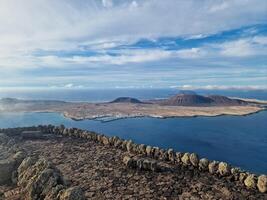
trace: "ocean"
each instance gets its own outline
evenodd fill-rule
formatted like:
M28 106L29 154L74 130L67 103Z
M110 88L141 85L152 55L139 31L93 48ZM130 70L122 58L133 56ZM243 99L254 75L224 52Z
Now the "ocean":
M14 98L31 99L53 100L72 101L79 101L98 102L109 101L113 100L118 97L132 97L137 98L141 100L153 99L158 98L167 98L180 92L178 89L167 88L169 89L65 89L35 90L17 90L3 91L2 92L0 88L0 98L10 97ZM196 93L206 95L212 94L216 94L228 96L232 97L253 98L263 100L267 100L267 90L195 90Z
M210 159L229 162L231 164L256 173L267 173L267 110L247 116L232 116L176 118L158 119L145 117L141 118L134 118L122 119L106 122L95 120L90 120L76 121L68 119L57 113L0 113L0 128L23 126L29 126L41 124L52 124L56 125L63 124L69 127L76 127L94 131L111 136L115 135L125 139L132 139L134 142L147 144L164 148L172 148L177 151L186 152L196 152L202 157ZM8 97L17 97L31 99L52 99L70 101L109 101L120 96L129 96L141 99L161 98L165 98L177 93L177 90L173 89L129 90L91 90L87 91L81 90L73 92L69 90L55 93L17 93ZM267 100L267 93L263 91L238 91L197 91L201 94L220 94L230 96Z

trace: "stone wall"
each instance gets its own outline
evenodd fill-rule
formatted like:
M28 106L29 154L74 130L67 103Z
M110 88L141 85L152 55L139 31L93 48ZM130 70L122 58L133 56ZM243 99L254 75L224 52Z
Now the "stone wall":
M0 133L2 132L15 137L21 137L21 132L25 136L29 130L32 135L34 131L39 131L42 135L51 134L55 134L61 136L82 138L84 139L93 141L108 146L121 149L128 152L132 155L140 156L142 158L124 157L123 162L126 166L142 170L160 171L164 169L159 166L159 162L165 162L184 167L185 168L197 170L201 172L207 172L219 178L229 178L234 181L242 183L246 188L253 190L258 190L263 193L267 193L267 175L262 175L258 176L235 167L225 162L212 161L205 158L200 158L196 153L180 152L176 152L172 149L163 149L143 144L137 144L130 140L124 140L116 136L110 137L93 132L74 128L66 128L62 125L58 126L47 125L49 126L42 126L6 129L0 129Z

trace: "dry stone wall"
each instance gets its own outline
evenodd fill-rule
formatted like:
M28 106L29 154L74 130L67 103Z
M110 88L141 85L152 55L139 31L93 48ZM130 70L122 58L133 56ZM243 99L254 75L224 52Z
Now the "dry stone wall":
M61 136L82 138L83 139L94 141L98 143L127 151L133 155L137 155L131 157L127 156L123 158L123 163L128 167L141 170L160 171L167 170L158 163L166 162L182 166L185 168L208 172L219 178L230 178L236 182L240 182L247 188L253 190L257 190L263 193L267 193L267 175L262 175L258 176L238 168L232 166L226 162L212 161L205 158L200 158L196 153L182 152L176 152L172 149L163 149L143 144L136 144L130 140L125 140L115 136L111 137L93 132L75 128L67 128L62 125L58 126L47 125L47 126L26 127L7 129L0 129L0 133L2 132L15 137L21 137L21 132L24 137L27 137L27 132L38 139L37 131L41 135L40 138L47 134L55 134Z

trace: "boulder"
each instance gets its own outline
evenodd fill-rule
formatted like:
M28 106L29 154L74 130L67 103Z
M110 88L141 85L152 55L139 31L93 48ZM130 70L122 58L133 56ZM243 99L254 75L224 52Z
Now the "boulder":
M157 162L155 160L147 158L142 158L137 160L137 165L138 169L143 170L154 171L158 171L159 169Z
M87 139L87 132L85 131L81 131L82 137L83 139Z
M142 144L141 144L138 146L139 154L145 154L146 152L146 145Z
M15 162L15 167L13 172L12 173L11 180L13 184L17 184L18 175L18 171L17 170L19 166L25 158L26 157L26 153L22 151L17 152L14 156L13 154L12 158Z
M133 143L130 139L126 144L126 148L128 152L132 152L133 150Z
M151 156L152 154L152 147L151 146L147 146L146 149L146 154L147 156Z
M158 162L154 160L150 162L150 170L155 172L160 171L160 169L158 165Z
M247 174L245 173L240 173L239 176L239 181L243 183L247 176Z
M250 189L255 189L257 184L256 176L253 174L249 174L251 175L248 175L246 179L244 181L245 186Z
M87 133L86 139L89 140L93 139L92 138L91 134L92 133L88 132ZM101 140L101 142L102 142L102 141Z
M159 152L159 158L160 160L164 160L164 161L168 160L168 152L163 149L160 149Z
M239 178L241 172L240 168L234 167L235 168L231 168L231 173L234 177L234 181L235 179L236 181L240 179Z
M263 193L267 192L267 176L266 175L262 175L258 177L257 188L258 186L259 191Z
M132 145L132 152L134 153L138 153L138 145L134 143Z
M36 159L30 157L24 160L23 161L19 167L18 172L18 186L19 186L24 189L23 190L24 197L29 200L33 200L42 198L43 200L52 190L52 189L58 185L62 185L64 182L61 174L58 169L57 169L49 162L44 159L38 159L36 162Z
M6 159L4 160L0 160L0 185L3 185L10 184L12 180L12 174L15 169L16 162L14 161L16 160L10 159Z
M127 143L128 141L127 140L123 140L121 146L121 147L123 150L127 150L126 145L127 147Z
M211 163L210 161L208 168L209 168L209 172L212 174L216 174L218 170L218 164L220 164L216 161L212 161Z
M72 187L65 190L61 192L59 199L62 200L85 200L84 192L83 192L81 188L76 186L77 187Z
M114 146L114 147L119 148L120 148L122 144L122 140L120 139L119 139L115 141Z
M113 137L109 137L109 142L110 146L113 146L114 144L114 135Z
M218 171L221 176L225 176L230 175L230 168L229 164L228 164L224 162L220 162L218 166Z
M173 149L168 149L167 154L168 152L168 160L173 161L175 160L175 154Z
M23 160L24 160L27 155L24 151L19 151L13 155L12 158L12 159L16 160L15 161L18 168L19 166Z
M59 127L59 134L62 134L65 128L65 126L61 124Z
M59 200L60 196L60 193L61 195L66 188L64 187L66 186L60 185L56 185L56 186L52 188L48 194L47 193L44 199L45 200L55 200L53 199Z
M62 135L67 136L68 134L68 128L65 128L62 133Z
M109 140L106 136L102 136L102 143L105 145L109 145Z
M202 171L208 171L209 170L208 165L209 167L209 160L205 158L203 158L199 160L199 169Z
M12 156L6 159L2 160L0 160L0 185L14 183L16 183L17 174L17 170L19 166L23 160L26 156L26 155L23 151L19 151Z
M154 151L154 158L157 159L160 157L160 151L159 147L153 147Z
M136 167L136 161L132 158L128 156L126 156L123 158L123 162L127 167L134 168Z
M190 159L190 153L186 153L182 156L181 160L184 165L190 165L191 164Z
M97 141L101 143L102 143L102 135L98 135L97 137Z
M190 161L193 166L197 167L199 162L199 159L197 154L193 153L191 154L190 155Z
M178 163L182 163L182 160L181 160L183 156L183 153L179 152L176 152L176 162Z
M66 183L60 171L49 162L43 158L39 158L28 157L23 160L18 169L18 184L22 189L22 196L24 199L31 200L43 199L46 200L54 199L63 200L83 200L85 199L83 191L78 187L70 188L66 188Z

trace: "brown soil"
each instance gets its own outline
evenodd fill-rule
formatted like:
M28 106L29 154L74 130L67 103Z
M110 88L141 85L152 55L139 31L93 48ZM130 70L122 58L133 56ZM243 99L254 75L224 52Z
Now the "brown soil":
M262 194L255 190L247 190L243 185L239 185L231 180L219 178L206 172L201 172L191 169L186 169L182 167L175 167L171 163L167 163L173 171L157 172L143 171L127 168L122 162L124 155L131 155L126 151L101 144L92 141L79 138L61 137L51 137L50 139L40 140L22 140L18 142L18 146L26 151L31 155L41 155L53 162L70 181L70 186L78 185L82 187L88 199L184 199L253 199L258 200L263 199L267 199L267 194ZM2 190L10 190L10 188L5 188L1 187Z

